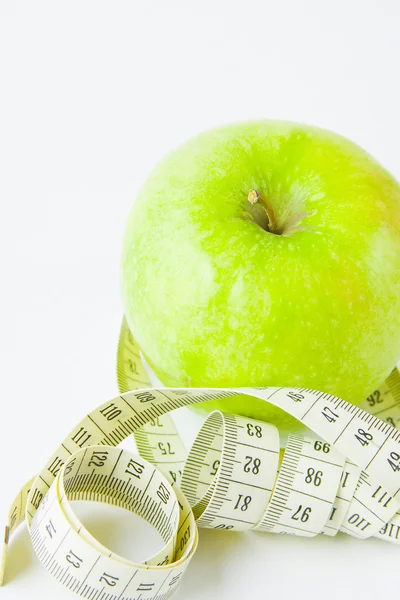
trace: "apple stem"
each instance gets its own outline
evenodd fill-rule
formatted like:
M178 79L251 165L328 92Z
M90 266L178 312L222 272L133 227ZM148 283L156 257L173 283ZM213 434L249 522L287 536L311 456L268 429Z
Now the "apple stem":
M249 191L247 199L251 207L251 214L256 222L267 231L278 234L277 225L274 211L272 206L268 199L263 195L261 195L257 190L253 189ZM262 214L259 214L258 207L262 208ZM267 217L267 223L265 223L265 214Z

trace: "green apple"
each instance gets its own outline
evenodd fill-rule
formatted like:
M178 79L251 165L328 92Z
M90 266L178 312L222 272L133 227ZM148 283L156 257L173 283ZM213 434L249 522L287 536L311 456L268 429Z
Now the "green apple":
M279 121L262 121L228 125L199 135L166 157L152 172L132 208L124 238L122 258L122 296L127 321L149 365L165 386L295 386L311 388L337 395L358 404L387 377L400 355L400 188L395 179L364 150L339 135L314 127ZM289 417L270 405L244 396L202 406L208 410L215 408L271 421L288 428L295 425Z

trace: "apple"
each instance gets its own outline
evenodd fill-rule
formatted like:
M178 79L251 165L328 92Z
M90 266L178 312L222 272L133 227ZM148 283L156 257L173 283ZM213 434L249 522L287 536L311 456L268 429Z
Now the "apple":
M127 321L148 364L164 385L182 387L296 386L316 389L336 395L357 404L383 382L400 357L400 187L392 175L360 147L331 131L289 122L263 121L233 124L202 133L171 153L156 167L141 190L129 217L123 243L121 274L122 299ZM285 428L295 428L295 422L276 408L246 396L202 405L207 411L215 408L273 422Z

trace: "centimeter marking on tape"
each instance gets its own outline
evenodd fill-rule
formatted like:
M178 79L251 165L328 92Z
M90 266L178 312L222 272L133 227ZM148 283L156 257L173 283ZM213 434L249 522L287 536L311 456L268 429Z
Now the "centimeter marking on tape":
M396 368L383 385L366 399L364 408L356 407L332 395L303 388L151 389L137 346L124 320L118 350L118 379L121 395L95 409L76 426L57 449L40 473L25 485L11 506L5 536L1 575L3 581L6 552L11 534L22 521L26 521L34 548L40 560L56 579L81 596L93 600L161 600L169 597L175 590L196 549L198 538L198 526L224 530L252 530L310 536L322 533L332 536L339 531L361 538L373 536L400 544L400 430L400 375ZM113 553L94 538L74 514L70 502L78 499L94 500L120 506L142 517L156 528L165 544L160 551L138 564ZM168 412L194 403L224 398L243 393L270 402L291 414L312 431L290 436L282 459L278 431L271 424L217 411L207 417L188 455ZM117 448L118 444L133 432L139 454Z

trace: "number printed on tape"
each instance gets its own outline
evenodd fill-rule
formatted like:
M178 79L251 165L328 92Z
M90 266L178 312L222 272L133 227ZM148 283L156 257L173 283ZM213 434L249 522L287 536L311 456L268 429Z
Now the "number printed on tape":
M98 407L73 428L38 474L24 486L11 506L5 532L0 578L3 583L7 549L13 532L22 521L26 521L34 549L41 562L62 584L84 598L103 596L121 600L166 599L175 591L197 547L199 526L228 531L256 530L305 536L325 535L332 536L341 531L359 538L374 537L400 544L400 430L400 374L396 368L381 387L368 397L362 407L356 407L332 395L303 388L151 389L137 346L124 319L119 340L117 367L120 395ZM122 506L141 516L157 529L164 544L160 550L139 564L113 554L87 531L73 511L70 501L86 499ZM301 435L290 435L281 460L278 429L270 424L216 411L206 418L188 454L168 413L178 408L199 402L233 396L244 393L273 404L300 420L311 431ZM138 455L116 447L131 434L135 436Z

